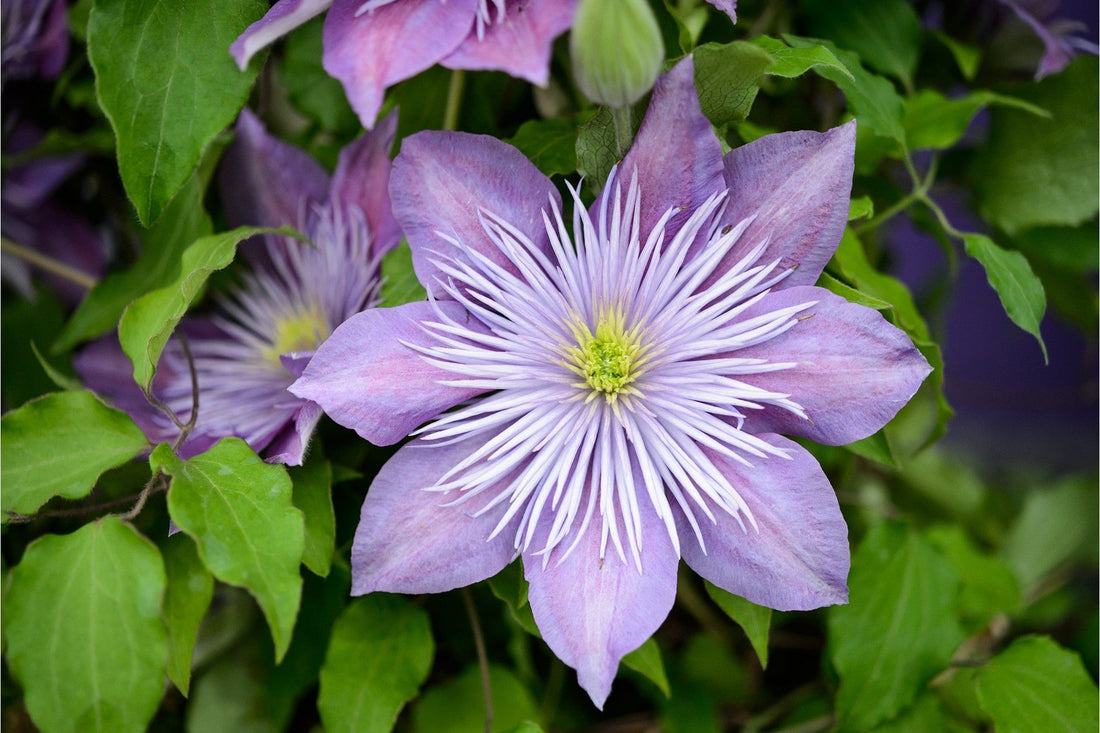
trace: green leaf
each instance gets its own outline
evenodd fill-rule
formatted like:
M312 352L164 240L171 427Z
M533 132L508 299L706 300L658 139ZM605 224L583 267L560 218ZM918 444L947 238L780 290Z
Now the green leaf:
M1096 483L1087 479L1069 479L1049 489L1029 492L1022 509L1006 538L1003 550L1004 557L1017 576L1023 589L1028 592L1048 574L1072 559L1087 552L1095 553L1098 528L1097 512L1098 506Z
M277 659L281 659L289 645L299 605L302 583L298 568L303 554L303 522L301 512L291 504L292 485L284 467L265 463L239 438L224 438L207 451L186 461L178 458L166 443L158 446L150 457L150 466L173 477L167 498L171 519L195 541L204 564L221 581L246 588L257 600L267 619L275 643Z
M1004 651L995 657L978 672L978 695L982 708L992 717L998 733L1061 733L1096 730L1100 721L1097 712L1100 699L1097 688L1082 664L1078 655L1063 648L1047 637L1027 636L1016 640Z
M906 526L898 523L884 523L873 526L854 555L849 580L849 605L830 608L828 620L829 647L840 681L836 705L841 730L864 731L893 717L914 700L922 687L948 665L953 652L963 637L957 618L957 578L950 564Z
M1022 600L1019 583L1012 571L1002 559L979 551L962 528L956 525L940 525L925 531L925 539L950 561L961 581L959 600L960 613L966 622L966 631L971 634L980 632L997 613L1013 613L1019 609Z
M1043 227L1029 230L1012 239L1013 249L1022 251L1027 257L1029 261L1039 265L1045 264L1066 272L1078 275L1093 275L1100 267L1100 248L1096 247L1100 237L1097 222L1095 220L1079 227Z
M42 355L34 341L30 341L30 346L32 353L45 374L56 387L64 391L82 391L85 387L79 380L62 372L61 370L54 366Z
M869 262L861 242L851 229L847 229L833 258L830 267L839 273L863 293L892 305L891 313L895 323L917 341L930 341L930 333L927 325L915 303L909 290L900 280L880 272Z
M347 101L347 97L340 82L325 72L322 63L323 39L323 18L318 17L300 26L287 36L284 44L282 62L279 69L290 103L301 112L316 122L325 130L346 133L349 137L354 135L359 128L359 120Z
M654 639L650 638L639 647L623 657L621 661L622 665L639 673L652 682L663 692L666 697L671 694L659 647Z
M399 596L374 593L351 602L337 621L320 676L318 707L325 729L330 732L383 733L390 730L401 708L417 694L429 671L434 653L434 644L426 612Z
M188 246L181 259L179 272L171 282L138 298L124 310L119 327L119 337L123 350L134 364L134 377L139 386L146 387L151 383L157 362L171 334L213 272L224 268L232 262L238 243L252 236L265 233L299 236L294 230L287 227L273 228L241 227L230 231L200 238Z
M835 69L837 73L854 81L854 77L829 49L822 45L794 48L780 40L766 36L759 36L748 42L763 49L773 58L774 62L764 70L766 74L788 78L795 78L817 67L825 67Z
M93 5L88 28L88 53L96 76L97 97L115 132L119 169L124 186L142 224L152 224L198 166L203 151L220 131L232 122L244 104L263 59L256 59L245 73L238 70L228 51L229 45L268 9L261 0L190 0L186 4L148 0L97 0Z
M163 564L156 548L126 523L109 516L64 536L48 535L31 544L12 573L10 587L3 603L8 665L24 689L24 701L36 725L46 733L99 731L118 733L145 731L163 694L163 672L168 643L160 612L166 582Z
M577 167L576 141L577 129L572 120L560 119L544 119L542 120L530 120L521 125L514 137L507 141L518 149L535 164L542 173L548 176L573 174Z
M958 728L950 727L942 705L935 694L925 692L920 695L915 703L906 709L897 717L885 724L874 728L873 733L928 733L934 731L938 733L952 733ZM963 728L965 732L971 728Z
M871 73L864 69L856 55L850 52L839 49L828 41L784 35L784 39L793 47L803 49L824 46L842 63L848 73L844 74L835 68L827 66L814 66L814 71L821 76L834 82L844 92L849 109L859 122L878 134L902 143L904 142L903 111L902 100L894 86L889 80Z
M817 285L854 303L882 311L887 311L893 308L892 304L862 292L842 282L828 273L821 273Z
M304 549L302 561L312 572L323 577L328 575L335 549L335 518L331 495L332 477L331 464L316 450L312 450L304 465L288 468L293 484L293 503L302 512L304 519Z
M0 373L8 376L2 381L2 401L5 408L23 404L30 400L56 390L56 386L45 372L40 369L31 343L48 343L63 327L66 311L52 292L45 287L38 287L34 295L34 301L5 297L0 309Z
M266 650L257 634L244 639L203 669L195 681L186 709L186 733L281 733L287 730L294 700L280 699L271 688L269 676L271 670L265 657Z
M0 482L4 487L0 495L3 511L30 515L55 495L73 499L89 494L102 473L133 458L149 445L142 432L125 413L106 406L89 391L51 393L8 413L0 421Z
M967 253L979 261L985 269L988 281L996 292L1006 313L1015 324L1035 337L1043 352L1044 360L1048 359L1045 345L1040 332L1040 324L1046 308L1046 296L1041 282L1035 274L1027 260L1021 253L1003 249L985 235L966 233L963 237Z
M189 692L193 652L199 628L213 598L214 584L213 577L199 558L194 542L184 534L178 533L165 542L163 552L167 581L163 612L169 635L168 676L186 697Z
M859 196L851 199L849 210L848 221L863 219L872 217L874 212L874 205L872 199L868 196Z
M756 605L706 581L706 590L711 599L734 621L743 629L759 659L762 667L766 669L768 660L768 643L772 609Z
M911 151L926 148L942 150L952 147L962 138L975 114L982 109L991 105L1016 108L1040 117L1050 117L1045 111L1023 100L985 90L978 90L959 98L948 99L937 91L930 89L922 89L904 101L904 122L907 145Z
M188 246L200 238L212 234L213 228L210 218L202 207L203 186L200 175L193 175L155 224L143 236L142 254L135 264L125 271L109 274L89 291L52 346L52 350L56 353L68 350L82 341L101 335L115 328L126 306L145 293L164 286L179 276L182 255Z
M977 150L974 174L978 204L984 218L1012 235L1035 226L1076 226L1096 216L1100 197L1100 168L1096 132L1100 124L1097 61L1094 56L1078 56L1063 72L1013 91L1014 95L1050 112L1051 119L1043 119L1016 109L993 109L988 141Z
M541 637L527 599L528 589L528 584L524 577L522 562L517 560L507 566L499 573L489 580L490 589L497 598L505 602L512 616L521 627L530 634L540 639Z
M407 303L426 300L426 291L417 278L413 266L411 250L406 240L402 239L399 245L383 257L381 268L383 280L380 293L381 305L385 307L393 307Z
M893 75L910 88L920 52L921 34L920 20L912 6L904 0L848 0L838 3L827 0L818 0L806 4L811 27L815 33L834 40L839 46L855 52L865 64L883 73Z
M860 456L893 468L897 467L897 460L885 429L881 429L870 436L846 445L846 449Z
M591 190L598 191L606 180L612 167L622 158L618 153L613 117L610 109L606 107L599 107L592 116L578 127L575 148L578 173L584 177ZM636 110L632 110L632 124L635 131L642 117Z
M760 76L772 65L773 60L769 53L759 46L748 42L737 41L724 45L707 43L694 50L694 80L702 112L715 126L720 128L730 123L746 119L759 89Z
M530 721L523 721L517 725L506 730L505 733L545 733L541 727L535 723Z
M981 52L979 48L970 44L962 42L940 31L931 31L931 35L944 45L952 55L964 78L969 81L977 75L981 62Z
M412 732L417 733L483 733L485 729L485 711L480 670L476 665L467 667L459 676L427 691L416 704L412 711ZM538 710L530 691L507 669L489 664L489 678L493 708L492 732L503 733L523 724L525 720L537 717Z

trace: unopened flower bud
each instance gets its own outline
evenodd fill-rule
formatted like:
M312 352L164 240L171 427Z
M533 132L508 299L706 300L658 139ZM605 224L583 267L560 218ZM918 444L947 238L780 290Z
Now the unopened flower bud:
M619 108L634 104L653 87L664 58L664 46L656 18L646 0L581 0L577 9L571 35L571 53L575 77L579 87L586 96L597 103Z

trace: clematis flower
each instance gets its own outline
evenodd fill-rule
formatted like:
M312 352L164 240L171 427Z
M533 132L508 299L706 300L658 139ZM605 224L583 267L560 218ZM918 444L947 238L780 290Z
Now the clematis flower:
M69 42L66 4L64 0L6 0L0 8L0 34L2 38L0 45L0 87L10 81L36 78L51 79L59 75L67 58Z
M309 155L266 134L259 120L245 110L238 125L237 141L227 154L221 180L231 221L241 224L296 225L313 244L281 236L267 236L250 256L252 266L235 292L220 299L220 312L212 317L185 320L180 327L188 335L199 387L199 408L195 431L181 451L186 457L202 451L224 436L238 436L275 462L299 465L322 410L314 403L286 392L318 345L342 321L375 303L378 291L380 256L397 244L400 235L390 209L387 188L390 170L389 152L396 128L396 115L391 114L374 130L343 149L332 180ZM166 417L149 406L126 375L125 359L116 342L99 341L79 356L75 365L86 383L132 415L154 441L173 440L177 433ZM162 356L152 391L185 421L191 413L192 387L186 358L179 344L173 344Z
M842 445L878 431L910 399L930 369L909 338L876 313L813 285L838 243L846 223L853 166L854 122L824 133L796 132L767 136L725 155L698 106L690 57L659 80L634 144L588 212L574 190L572 224L567 226L555 186L515 149L495 139L452 132L424 132L405 139L390 182L395 214L406 234L429 301L366 311L335 329L290 390L377 445L413 436L378 473L366 497L352 552L353 592L442 592L490 577L521 556L535 620L550 649L572 668L596 705L603 706L621 658L652 635L673 607L680 558L704 578L757 604L790 611L846 602L850 558L846 526L830 484L811 454L781 433Z

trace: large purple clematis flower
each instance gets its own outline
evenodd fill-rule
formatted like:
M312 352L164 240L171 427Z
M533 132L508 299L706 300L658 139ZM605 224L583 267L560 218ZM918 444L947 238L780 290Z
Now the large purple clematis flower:
M252 267L238 290L221 300L221 311L214 317L185 320L180 328L188 335L199 387L199 412L194 432L181 451L185 456L199 453L224 436L239 436L258 451L266 448L267 460L299 465L322 410L314 403L287 392L318 344L346 319L373 304L378 293L380 257L399 242L400 234L389 205L390 150L396 129L396 116L392 113L374 130L343 149L333 179L307 154L268 135L259 121L246 110L238 123L237 140L227 155L221 180L227 208L235 224L295 225L313 242L309 245L287 237L268 236L250 256ZM128 371L117 343L102 341L87 349L75 362L86 383L132 414L153 440L173 440L176 432L165 416L151 409L130 380L119 378ZM185 420L191 412L192 387L185 356L178 343L165 350L153 386L155 394Z
M602 707L621 658L655 632L673 605L680 557L707 580L759 604L790 611L846 602L849 555L846 526L827 478L809 452L779 433L842 445L876 432L911 398L930 368L908 338L876 313L813 285L840 240L848 211L855 132L853 122L825 133L797 132L767 136L725 156L698 104L688 58L659 80L636 141L589 212L574 193L572 227L565 224L555 186L515 149L490 137L428 131L406 139L394 166L390 195L430 301L368 311L348 320L322 345L291 392L320 404L327 414L374 443L389 444L415 434L380 471L367 494L353 548L353 592L440 592L490 577L521 555L535 619L550 649L578 672L579 682Z

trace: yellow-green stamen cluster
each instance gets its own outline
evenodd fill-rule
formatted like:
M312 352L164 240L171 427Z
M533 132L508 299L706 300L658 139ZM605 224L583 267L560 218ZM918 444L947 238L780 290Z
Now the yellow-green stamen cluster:
M609 402L613 402L622 393L631 391L629 385L639 377L638 364L641 348L636 329L627 330L621 312L610 311L599 318L594 334L587 326L579 322L572 327L578 345L569 349L569 368L584 378L586 383L593 391L590 399L602 393Z
M264 354L265 358L276 364L280 364L280 356L285 353L315 350L329 334L329 326L321 308L315 305L311 305L300 310L287 314L279 320L274 331L275 335Z

